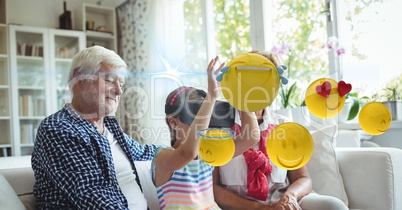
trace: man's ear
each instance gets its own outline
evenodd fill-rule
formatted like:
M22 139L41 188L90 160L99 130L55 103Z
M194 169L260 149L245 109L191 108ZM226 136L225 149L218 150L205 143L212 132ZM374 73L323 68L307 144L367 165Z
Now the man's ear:
M69 81L73 83L73 86L77 84L81 84L83 79L80 75L79 72L79 68L77 67L73 69L73 74L72 79L73 80Z

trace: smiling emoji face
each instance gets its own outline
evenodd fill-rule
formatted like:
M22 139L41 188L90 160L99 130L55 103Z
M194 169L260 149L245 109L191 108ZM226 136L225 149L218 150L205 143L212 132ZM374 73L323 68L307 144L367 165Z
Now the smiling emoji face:
M320 78L311 83L306 92L305 99L306 105L310 112L316 116L320 118L330 118L336 116L343 109L345 102L345 95L351 91L352 86L341 80L338 84L335 80L328 78Z
M387 106L381 103L377 102L372 102L367 104L360 110L358 122L363 130L369 134L374 135L378 135L382 134L388 130L391 124L392 120L392 116L390 111Z
M235 133L226 129L208 129L203 135L202 131L200 134L202 137L199 144L199 154L200 158L204 160L207 164L214 166L220 166L225 164L230 161L234 154L235 149L235 145L233 139L233 134Z
M311 157L313 153L314 145L311 135L306 128L296 123L284 123L277 126L272 130L268 137L266 145L268 155L271 161L277 166L283 169L288 170L294 170L299 168L303 166L308 162Z

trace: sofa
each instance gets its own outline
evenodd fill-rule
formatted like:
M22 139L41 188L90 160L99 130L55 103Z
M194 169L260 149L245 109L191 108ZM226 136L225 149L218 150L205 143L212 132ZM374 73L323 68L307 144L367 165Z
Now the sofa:
M333 134L333 129L326 128L311 132L314 143L314 151L310 160L306 165L310 173L313 183L313 190L318 193L337 197L343 201L350 209L379 210L402 210L402 150L394 148L376 147L365 148L355 147L336 147L336 139L340 137ZM17 157L0 157L0 208L17 210L20 209L34 209L35 204L35 200L33 196L34 175L30 164L30 156L21 156ZM155 188L151 180L150 165L150 161L138 161L135 164L139 173L141 183L143 187L150 209L159 209Z

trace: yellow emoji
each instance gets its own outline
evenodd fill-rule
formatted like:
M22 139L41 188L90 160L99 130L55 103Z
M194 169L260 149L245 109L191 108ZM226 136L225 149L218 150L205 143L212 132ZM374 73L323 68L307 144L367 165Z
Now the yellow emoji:
M361 128L366 132L369 134L374 135L378 135L382 134L388 130L391 124L392 120L392 116L390 111L387 106L381 103L377 102L371 102L362 107L360 111L358 120Z
M306 128L296 123L288 122L279 125L274 128L269 135L266 143L267 153L270 159L274 164L280 168L288 170L294 170L299 168L305 165L310 159L313 153L314 143L311 135Z
M233 130L222 128L224 129L210 128L199 131L199 135L202 137L199 144L199 154L200 158L204 160L208 164L214 166L220 166L225 164L230 161L234 154L235 149L235 145L233 139L234 134L235 134Z
M277 95L278 93L280 81L280 75L277 68L272 62L263 56L255 53L245 53L247 54L239 55L231 60L224 69L224 74L221 75L216 79L221 82L221 86L223 95L230 104L239 110L252 112L255 111L260 110L270 105ZM282 71L283 73L282 67L278 67Z
M341 81L338 84L335 80L328 78L320 78L311 83L307 89L305 97L306 106L311 113L317 117L322 118L330 118L336 116L343 109L345 102L345 95L351 91L352 87L351 85Z

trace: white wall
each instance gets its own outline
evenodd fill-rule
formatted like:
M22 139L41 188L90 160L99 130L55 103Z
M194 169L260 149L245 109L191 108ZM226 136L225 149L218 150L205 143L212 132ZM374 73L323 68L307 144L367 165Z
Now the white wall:
M63 12L63 0L6 0L7 23L19 24L31 26L35 26L53 28L59 28L59 17ZM83 3L92 4L96 4L97 0L65 0L67 5L67 10L71 11L72 15L73 25L73 29L80 30L83 28L81 20L82 14L82 7ZM112 7L116 7L127 0L101 0L102 6Z

